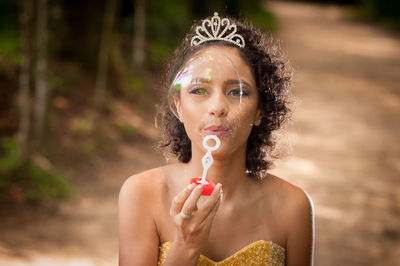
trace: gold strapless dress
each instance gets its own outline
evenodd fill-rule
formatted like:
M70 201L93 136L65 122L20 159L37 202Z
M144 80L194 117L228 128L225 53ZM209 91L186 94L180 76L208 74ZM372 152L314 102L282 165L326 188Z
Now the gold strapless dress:
M214 261L203 255L200 255L197 266L212 266L245 265L262 265L285 266L285 249L279 245L271 241L259 240L243 248L234 254L223 260L218 262ZM158 265L163 265L165 261L173 242L162 242L159 248L159 252Z

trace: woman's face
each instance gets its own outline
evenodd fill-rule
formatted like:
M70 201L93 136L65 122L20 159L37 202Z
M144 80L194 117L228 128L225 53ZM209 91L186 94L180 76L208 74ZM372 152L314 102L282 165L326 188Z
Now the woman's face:
M189 59L183 70L178 73L179 89L179 97L175 97L174 100L179 118L184 124L186 132L192 142L192 149L197 148L205 152L202 143L203 137L210 134L219 136L221 143L220 149L212 153L214 157L228 156L246 144L253 125L259 125L260 113L258 106L258 94L254 78L251 69L240 56L237 48L222 46L212 46L202 49Z

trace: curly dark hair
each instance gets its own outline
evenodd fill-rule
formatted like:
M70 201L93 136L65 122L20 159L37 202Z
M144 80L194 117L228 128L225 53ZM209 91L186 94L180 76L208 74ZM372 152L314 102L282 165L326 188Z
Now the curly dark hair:
M242 35L245 41L245 47L241 48L226 41L208 41L196 46L191 46L191 39L196 34L195 30L197 26L201 25L202 21L195 23L187 34L180 47L175 50L174 56L167 66L162 83L162 87L165 97L163 103L159 107L156 124L162 133L162 138L159 144L160 149L170 147L172 153L177 157L180 162L189 162L191 158L191 141L186 133L184 126L171 110L167 94L176 74L192 55L203 48L211 46L230 46L238 49L242 58L250 67L254 76L259 96L259 107L261 111L261 124L253 127L247 142L246 159L247 173L252 177L260 179L266 176L266 171L273 166L273 160L280 156L273 154L277 141L272 133L278 129L290 118L291 110L290 106L291 102L290 84L292 73L291 68L287 62L278 42L274 40L271 34L267 34L245 22L233 18L227 17L232 24L236 24L238 34Z

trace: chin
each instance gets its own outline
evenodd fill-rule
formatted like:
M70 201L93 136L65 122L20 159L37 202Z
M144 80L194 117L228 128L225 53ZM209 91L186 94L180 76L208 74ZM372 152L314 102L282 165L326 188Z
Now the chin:
M239 152L240 152L240 145L239 147L235 145L231 145L227 143L221 143L221 144L220 148L216 151L213 152L212 155L215 161L216 160L224 160L234 156Z

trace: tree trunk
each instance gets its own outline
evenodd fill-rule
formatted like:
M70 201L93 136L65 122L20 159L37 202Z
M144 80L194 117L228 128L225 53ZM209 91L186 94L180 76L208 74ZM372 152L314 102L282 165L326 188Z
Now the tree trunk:
M132 86L130 82L129 75L129 68L127 64L128 63L124 57L123 51L122 51L120 43L120 35L118 34L114 34L113 44L110 53L110 66L115 74L118 81L118 86L122 91L124 95L129 95L129 94L132 90L131 88Z
M145 59L145 21L146 17L145 6L145 0L134 0L134 7L135 12L134 16L135 24L133 47L133 64L139 69L142 67Z
M109 58L112 39L112 32L115 14L117 2L117 0L107 0L105 9L104 14L103 28L102 31L99 51L98 56L98 65L96 81L95 102L95 106L98 111L103 107L105 99L106 89L107 84L108 64Z
M17 135L17 140L19 144L21 152L21 160L24 164L28 156L28 144L30 123L29 100L30 68L31 55L30 50L30 38L31 34L30 25L32 18L32 11L33 7L32 0L21 0L20 3L21 11L19 19L20 19L21 37L21 59L20 63L19 86L19 104L20 110L19 117L19 127Z
M40 147L43 138L43 134L46 114L47 96L47 30L47 0L38 0L37 15L37 26L36 30L37 42L37 61L35 91L35 136L36 144Z

